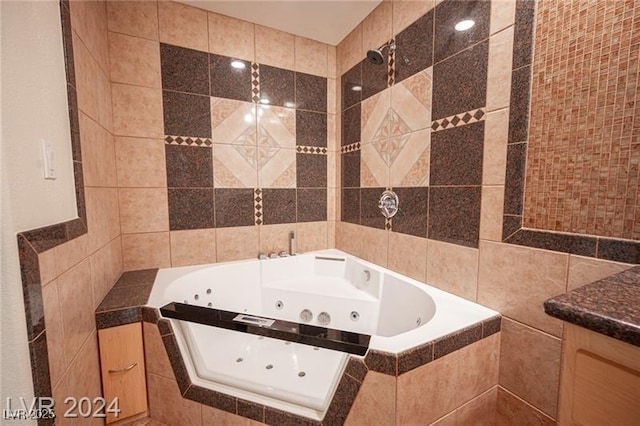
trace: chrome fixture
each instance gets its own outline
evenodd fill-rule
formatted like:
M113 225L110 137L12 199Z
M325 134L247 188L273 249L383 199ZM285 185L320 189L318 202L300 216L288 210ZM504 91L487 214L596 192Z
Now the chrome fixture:
M296 255L296 242L295 235L294 231L290 231L289 234L289 255L293 256Z
M270 258L268 259L273 259L278 258L278 254L274 252L270 252L272 253L269 253L268 257Z
M399 206L399 199L396 193L390 190L385 190L382 194L379 201L378 207L380 208L382 215L386 218L391 218L397 213Z
M284 251L280 251L278 254L279 257L289 257L290 255L290 254L283 250Z
M264 253L259 253L258 258L260 260L266 260L268 258L266 254Z
M390 52L394 51L396 47L395 41L389 41L379 48L377 49L372 49L367 52L367 59L372 63L376 65L380 65L384 63L383 50L389 48Z

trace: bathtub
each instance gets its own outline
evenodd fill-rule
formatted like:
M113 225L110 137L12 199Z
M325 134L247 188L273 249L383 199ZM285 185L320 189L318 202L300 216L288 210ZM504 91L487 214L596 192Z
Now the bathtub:
M411 349L497 316L497 312L335 249L330 249L283 258L230 262L208 265L162 269L158 273L148 303L170 317L179 348L192 382L200 386L320 421L326 412L350 356L361 356L372 350L395 354ZM210 326L222 315L231 327ZM194 313L193 319L176 315L181 310ZM284 337L272 338L279 328ZM311 330L309 340L304 336L305 330Z

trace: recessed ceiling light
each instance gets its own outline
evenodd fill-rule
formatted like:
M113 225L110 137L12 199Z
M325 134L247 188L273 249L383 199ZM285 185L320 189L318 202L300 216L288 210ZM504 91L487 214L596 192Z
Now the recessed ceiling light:
M362 91L362 86L356 85L357 86L353 86L351 90L354 91Z
M471 20L462 20L455 25L455 29L458 31L465 31L471 28L475 25L475 21Z
M231 66L236 69L245 69L246 67L245 63L241 61L237 60L235 60L231 62Z

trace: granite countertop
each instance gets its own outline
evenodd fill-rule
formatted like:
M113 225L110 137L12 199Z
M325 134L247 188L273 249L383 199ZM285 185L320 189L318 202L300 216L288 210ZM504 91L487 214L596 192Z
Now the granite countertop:
M124 272L116 283L95 311L96 323L98 329L107 328L141 321L143 313L142 308L146 305L156 277L158 269L148 269L146 270Z
M640 265L633 268L600 280L548 300L544 304L545 312L549 315L636 346L640 346Z

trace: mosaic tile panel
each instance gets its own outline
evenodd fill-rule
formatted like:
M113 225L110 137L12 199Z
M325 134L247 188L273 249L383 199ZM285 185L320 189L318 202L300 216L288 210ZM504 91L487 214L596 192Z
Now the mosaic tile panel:
M640 2L601 2L572 0L560 2L540 2L538 6L532 82L532 104L525 185L524 227L640 240L640 195L637 190L640 183L640 136L637 117L640 94L638 65L640 58L638 46L638 21L640 17Z

